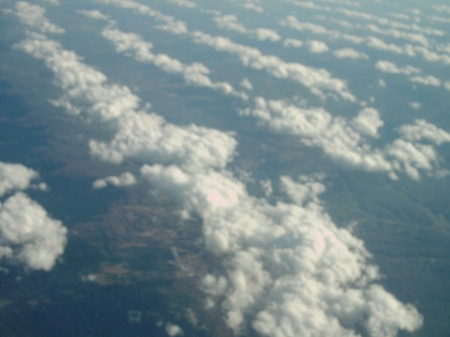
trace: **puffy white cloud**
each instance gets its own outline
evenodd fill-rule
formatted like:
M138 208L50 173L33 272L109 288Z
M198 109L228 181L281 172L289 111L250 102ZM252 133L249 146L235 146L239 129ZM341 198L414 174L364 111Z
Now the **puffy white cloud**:
M193 63L189 65L184 64L177 60L165 54L154 54L151 52L152 44L143 40L139 35L132 33L125 33L113 26L107 26L101 33L103 37L114 43L117 52L124 53L128 55L132 54L135 59L140 62L153 64L168 73L179 74L183 76L186 83L190 85L209 88L220 91L225 94L237 96L245 99L246 96L236 91L229 83L223 82L213 82L208 76L211 72L206 66L201 63Z
M364 53L363 52L359 52L351 48L342 48L344 49L339 49L334 51L333 53L336 57L341 59L344 58L349 58L354 60L359 59L366 59L370 58Z
M217 130L191 125L184 127L179 127L166 122L163 118L140 107L140 99L132 93L127 87L108 84L106 76L81 62L81 58L74 53L63 49L60 44L41 35L30 33L28 37L16 46L38 59L42 59L55 74L56 82L65 94L56 104L66 109L73 114L78 115L90 120L103 123L110 128L113 139L109 142L90 140L91 155L113 163L121 163L126 157L146 162L174 162L191 169L201 169L212 166L217 167L224 167L232 157L236 143L233 137L226 133Z
M109 16L104 14L97 10L77 10L77 13L81 14L89 18L101 20L107 20L110 18Z
M366 41L367 41L367 46L371 47L371 48L380 50L393 52L399 54L406 54L410 56L415 56L415 53L412 47L412 46L405 49L395 44L389 44L378 38L371 36L369 36Z
M0 204L0 259L3 258L12 263L22 264L31 269L40 269L48 271L53 267L58 257L62 255L67 240L66 237L67 230L62 225L60 221L51 219L43 208L27 196L21 192L18 192Z
M450 14L450 7L445 5L433 5L432 7L437 11L443 13L441 12L446 12Z
M92 154L102 160L120 164L126 158L133 158L143 162L158 162L167 163L174 162L194 170L202 169L204 167L224 167L232 157L236 144L234 138L227 134L218 130L201 127L192 124L186 127L180 127L167 123L160 117L154 114L149 114L138 112L120 118L120 128L110 142L91 140L90 145Z
M264 8L260 6L250 2L246 2L240 5L242 6L242 7L248 10L254 11L258 13L262 13L264 12Z
M180 127L167 123L159 116L140 109L140 100L127 87L107 84L106 76L81 62L81 58L74 53L63 49L60 44L38 34L30 33L27 39L15 46L25 51L36 58L44 60L46 64L55 74L57 84L63 89L64 94L63 98L55 103L72 113L94 121L106 123L110 126L113 136L112 142L90 141L91 154L103 160L115 163L120 163L126 158L133 158L147 162L176 162L192 169L199 169L210 166L223 167L231 158L237 143L229 134L212 129L203 128L195 125Z
M184 7L190 8L194 8L198 5L196 3L188 0L168 0L171 2L179 6Z
M197 31L193 33L195 42L211 46L220 51L224 51L238 56L244 65L257 69L263 69L272 75L278 78L284 78L293 80L309 88L312 93L323 96L325 92L333 92L338 94L343 98L351 101L355 101L354 96L348 91L346 83L342 80L333 78L329 72L324 69L317 69L303 65L299 63L288 63L273 55L263 55L258 49L249 47L235 43L228 39L223 37L216 37Z
M253 85L251 83L248 79L249 78L245 78L241 81L240 85L244 88L248 90L252 90L253 89Z
M429 123L422 119L418 119L414 125L404 125L399 128L399 132L403 137L405 139L409 141L418 142L424 139L439 145L445 142L450 142L450 134L434 125ZM412 103L417 103L416 101ZM419 105L420 108L420 102Z
M397 19L406 20L410 20L410 17L407 15L403 13L389 13L388 15Z
M356 130L363 134L373 137L378 137L378 129L385 124L380 118L378 111L373 108L365 108L352 120L352 124Z
M414 76L409 78L410 81L414 83L417 83L422 84L428 86L433 86L438 87L442 85L441 80L433 76L429 75L425 76Z
M433 28L420 26L416 24L408 24L394 21L390 20L385 17L379 17L374 15L359 11L352 10L344 8L338 8L337 12L341 13L349 17L371 21L377 22L378 24L390 26L390 27L403 29L411 31L419 32L428 35L441 36L445 35L443 31Z
M260 41L268 40L274 42L280 40L281 38L276 32L270 29L262 28L251 29L247 29L242 23L240 23L235 15L226 15L222 16L215 16L214 20L219 28L222 28L234 31L243 34Z
M379 87L383 87L383 88L387 86L386 82L382 79L379 79L377 82L377 83Z
M221 16L215 16L214 20L219 28L222 28L234 31L245 34L247 33L247 28L241 23L240 23L235 15L225 15Z
M98 189L106 187L109 185L118 186L118 187L131 186L136 184L136 179L133 174L132 174L128 172L124 172L119 176L111 176L101 179L94 181L93 186L94 189Z
M315 40L311 40L307 43L309 51L312 53L321 53L328 52L329 50L328 46L323 42L321 41Z
M422 34L413 33L409 33L397 30L392 28L388 29L381 29L377 26L373 24L368 24L364 27L374 33L380 34L394 38L407 40L411 42L421 44L424 46L428 46L429 42L427 38Z
M15 164L0 162L0 197L11 191L23 190L28 189L31 185L31 181L38 178L38 174L33 170L26 167L20 164Z
M169 323L166 323L165 328L167 335L171 337L177 336L181 336L184 334L182 329L177 325Z
M45 9L39 6L30 4L30 3L22 1L18 1L16 4L16 9L15 13L18 17L21 22L22 23L30 27L37 29L43 33L51 33L60 34L65 33L65 30L51 23L44 17Z
M10 263L25 265L28 269L35 269L50 270L59 256L63 253L66 242L66 230L59 221L51 219L43 208L22 192L17 192L0 203L0 260L4 259ZM9 192L23 190L34 187L31 182L38 178L38 173L20 164L13 164L0 162L0 198ZM41 184L36 187L46 186Z
M293 28L299 31L308 31L314 34L329 35L333 35L333 32L320 25L307 22L302 22L298 21L296 17L292 15L290 15L280 22L280 24Z
M166 167L156 165L142 167L141 172L156 190L168 194L188 213L198 213L203 219L203 231L206 247L223 260L224 274L206 274L202 280L202 289L209 295L206 306L210 307L217 303L225 313L227 324L237 332L248 323L262 336L356 336L362 330L369 336L385 336L394 337L399 329L413 331L422 324L422 318L413 306L402 304L380 286L372 283L378 278L377 268L368 263L369 256L362 243L347 230L338 228L320 206L318 195L325 190L324 184L307 177L301 177L299 183L282 176L281 183L293 203L280 202L274 205L248 195L243 184L226 171L219 172L211 171L198 174L189 174L174 166Z
M427 16L427 18L429 18L433 23L435 22L439 22L450 23L450 18L446 18L437 16L432 15L434 16Z
M290 2L295 5L299 7L306 8L314 10L325 11L330 11L331 9L327 6L324 7L317 4L311 1L299 1L291 0Z
M414 52L421 55L424 59L430 62L439 62L445 65L450 65L450 56L445 54L439 54L432 51L424 47L419 46L415 46L414 48Z
M195 42L210 46L219 51L223 51L237 55L245 66L249 66L256 69L263 69L275 77L289 79L293 80L309 88L312 93L324 97L324 91L330 91L336 93L346 100L355 101L355 97L349 92L346 82L332 77L330 73L324 69L316 69L297 63L288 63L276 56L272 55L264 55L258 49L235 43L229 39L219 36L214 36L198 31L190 33ZM113 4L125 8L134 9L137 13L157 17L165 17L162 13L154 11L147 6L127 0L98 0L103 3ZM174 21L174 17L170 17L165 21ZM183 22L185 33L189 33Z
M375 64L375 68L380 71L393 74L401 74L408 75L417 74L421 73L421 70L412 66L408 65L407 66L399 67L394 63L389 61L384 60L380 60Z
M148 6L129 0L96 0L99 2L106 4L110 4L118 6L124 8L133 10L137 13L154 18L157 22L162 22L162 25L159 25L158 28L165 30L174 34L187 34L187 29L185 23L181 21L173 19L174 17L163 14L160 11L154 10Z
M263 191L265 196L268 197L273 194L273 189L271 181L267 179L268 180L262 180L259 182L261 187Z
M300 22L294 15L288 15L285 19L280 21L281 25L289 27L299 31L305 31L310 32L317 35L323 35L327 36L332 39L343 39L349 41L353 43L358 44L364 41L364 39L358 36L347 34L342 33L336 30L330 30L320 25L308 22Z
M256 39L260 41L264 41L266 40L271 41L273 42L278 41L282 38L278 35L278 33L270 29L264 28L257 28L253 30L252 29L251 34L255 36Z
M303 46L303 42L301 40L290 38L286 38L283 43L284 46L286 47L290 47L301 48Z
M413 102L409 103L409 106L414 109L418 109L417 110L421 108L422 106L423 105L419 102Z
M424 132L430 128L430 124L418 121L412 126L406 125L399 128L401 137L390 144L386 144L383 148L372 148L365 137L378 137L377 129L384 124L374 108L364 108L351 122L339 117L334 117L322 108L302 108L283 101L267 101L259 96L255 101L255 106L241 111L241 115L254 117L263 125L273 132L298 137L301 142L308 146L321 148L327 156L347 167L373 172L383 172L393 179L398 179L397 172L404 172L411 178L416 180L420 179L420 170L429 175L441 176L444 172L439 167L439 158L434 147L429 145L419 143L423 138L409 136L401 130L419 129ZM449 140L443 137L441 142L434 142L438 145ZM446 132L434 126L442 135Z

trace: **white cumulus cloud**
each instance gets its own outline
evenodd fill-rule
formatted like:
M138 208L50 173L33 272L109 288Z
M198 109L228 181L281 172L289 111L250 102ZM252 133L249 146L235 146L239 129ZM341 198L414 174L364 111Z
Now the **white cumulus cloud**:
M144 41L139 35L132 33L126 33L121 31L115 27L107 26L101 33L103 37L114 43L117 52L133 55L136 60L140 62L153 64L167 73L178 74L182 75L187 84L202 87L210 88L221 92L228 95L232 95L245 98L246 96L236 91L229 83L223 82L213 82L208 76L211 72L206 66L201 63L193 63L189 65L184 64L177 60L165 54L155 54L151 52L153 45L149 42Z
M25 194L19 191L33 187L31 181L38 178L38 173L20 164L13 164L0 162L0 198L7 193L15 192L0 203L0 261L5 260L9 263L22 265L33 270L39 269L48 271L53 267L58 257L62 255L65 247L67 229L63 227L61 222L50 218L45 210L39 204L32 200Z
M287 177L281 177L281 183L293 203L279 202L274 206L248 195L244 185L229 173L212 171L196 174L189 174L174 166L164 167L160 165L144 166L140 170L157 190L170 195L186 213L198 213L203 219L203 230L206 247L223 260L224 274L206 274L202 282L202 288L208 296L207 307L212 307L216 302L224 312L227 324L238 333L248 323L262 336L357 336L357 332L365 331L368 336L378 336L381 332L385 336L394 337L399 329L413 331L422 325L422 317L413 306L402 304L380 286L373 283L378 277L377 268L368 263L369 255L361 242L345 229L339 229L322 209L318 196L326 189L321 183L307 177L301 177L298 183Z
M44 17L45 9L39 6L31 4L27 2L21 1L16 2L16 9L15 13L23 24L36 29L43 33L50 33L61 34L65 32L65 30L50 22Z
M174 162L192 169L200 169L211 166L222 167L231 159L236 143L233 137L226 133L194 125L179 127L166 122L163 118L140 107L140 99L131 92L128 87L108 84L106 76L81 62L81 58L74 53L63 49L60 44L47 38L40 34L30 33L27 38L15 46L36 58L43 60L46 64L55 74L56 82L64 93L62 98L54 103L59 106L65 108L68 112L93 121L104 123L111 128L112 138L110 142L91 140L90 145L92 155L106 161L114 163L120 163L126 158L133 158L141 161Z
M329 47L324 42L316 40L311 40L307 43L309 51L312 53L322 53L327 52L329 51Z
M417 74L421 73L421 70L412 66L408 65L407 66L399 67L394 63L389 61L384 60L380 60L375 64L375 68L380 71L387 73L408 75Z
M4 258L11 263L23 264L30 269L35 270L41 269L47 271L52 269L58 257L62 255L67 240L66 237L67 229L63 227L61 222L50 218L45 210L37 203L32 200L22 192L18 192L0 204L0 259Z
M336 57L341 59L344 58L349 58L354 60L359 59L366 59L370 58L364 53L363 52L359 52L351 48L342 48L344 49L339 49L334 51L333 53Z
M166 323L165 328L167 335L171 337L177 336L181 336L184 334L182 329L177 325L169 323Z
M372 108L364 108L351 122L339 117L334 117L322 108L302 108L283 101L267 101L259 96L255 100L255 106L241 111L241 115L254 117L263 125L273 132L298 137L301 142L308 146L321 148L325 154L345 166L372 172L383 172L394 179L398 179L397 172L406 173L411 179L420 180L420 170L427 174L440 176L446 172L440 169L438 153L432 145L419 143L425 138L411 137L401 130L417 129L426 130L430 129L430 124L419 120L413 125L406 125L399 128L401 137L381 148L371 148L366 137L378 137L378 128L382 126L383 122L379 117L378 111ZM448 133L434 126L441 136ZM437 145L449 141L444 136L441 142L433 142Z
M31 181L38 178L38 173L35 171L24 166L20 164L15 164L0 162L0 198L10 191L23 190L27 189L31 186Z
M303 46L303 42L301 40L290 38L286 38L283 43L284 46L286 47L290 47L301 48Z
M111 176L94 181L93 186L94 189L99 189L109 186L107 185L111 185L119 187L131 186L136 184L136 179L134 175L128 172L124 172L119 176Z

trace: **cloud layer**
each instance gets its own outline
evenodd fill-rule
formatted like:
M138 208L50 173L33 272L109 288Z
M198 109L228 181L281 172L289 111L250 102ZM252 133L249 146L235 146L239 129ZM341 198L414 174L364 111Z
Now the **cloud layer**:
M171 196L183 217L198 215L202 219L203 242L209 253L215 255L222 265L202 278L201 287L208 297L205 306L221 310L229 327L239 334L250 328L262 336L288 337L293 336L349 336L394 337L399 330L414 331L422 325L422 317L412 305L402 304L377 283L378 272L362 242L348 230L337 226L321 204L319 195L326 190L320 179L304 176L293 179L283 175L276 183L283 192L282 198L275 204L249 194L246 187L227 167L236 153L237 142L231 133L195 125L179 126L167 122L155 113L126 87L112 84L103 73L83 63L82 58L45 36L37 25L32 25L38 32L31 33L15 47L44 62L54 74L56 84L62 91L62 98L53 102L73 115L106 128L109 132L109 140L90 140L89 145L93 156L103 161L119 164L126 160L134 161L141 166L139 176L149 182L153 192ZM450 134L423 120L399 127L400 138L380 149L370 147L371 139L379 138L379 130L383 125L379 112L373 108L364 108L351 120L335 117L323 109L298 107L283 100L267 100L258 96L253 106L242 111L242 115L252 117L272 131L295 136L306 145L321 148L325 154L349 167L385 173L395 179L400 171L415 179L420 179L420 173L439 174L439 161L434 146L450 141ZM238 56L244 65L263 70L276 77L296 81L321 96L331 93L351 102L356 100L343 80L332 77L329 72L295 63L288 63L273 55L264 55L257 49L235 43L228 39L197 32L189 33L183 23L145 6L129 1L103 0L153 17L172 33L190 34L194 41ZM181 66L179 73L185 75L186 68L171 59L162 58L150 53L151 46L134 34L125 34L110 26L105 30L121 49L160 64L168 70ZM55 233L59 229L60 238L63 231L56 221L49 225L47 214L20 192L4 202L2 211L9 224L25 222L14 210L26 209ZM133 184L136 178L128 173L95 181L94 187L103 187L109 184L120 186ZM41 237L35 237L40 247L44 246L55 256L61 253ZM29 186L18 181L5 186ZM245 80L242 85L250 89L252 84ZM50 263L41 263L41 268L51 268ZM21 255L31 258L27 251L33 251L33 246ZM174 329L167 329L168 334L179 334Z

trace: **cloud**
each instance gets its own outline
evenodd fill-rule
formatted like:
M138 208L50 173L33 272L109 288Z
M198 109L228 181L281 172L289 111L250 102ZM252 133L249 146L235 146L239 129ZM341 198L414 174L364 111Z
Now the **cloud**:
M383 172L393 179L398 179L397 173L402 172L415 180L420 180L420 170L429 175L440 176L446 172L441 170L439 164L439 158L433 146L419 143L423 138L413 138L400 130L418 129L424 132L430 128L430 124L423 123L419 120L412 126L406 125L399 128L401 137L381 148L372 148L369 144L367 137L378 138L378 130L383 124L377 111L372 108L364 108L351 122L339 117L334 117L322 108L301 108L283 101L267 101L261 97L256 97L254 108L249 108L240 112L244 116L251 116L257 119L260 124L267 127L270 131L281 134L294 136L307 146L321 148L325 154L346 167L372 172ZM447 134L445 131L435 127L441 135ZM448 139L443 137L441 142L434 142L437 146Z
M27 38L15 46L42 61L54 72L56 83L63 91L63 97L53 103L65 109L70 113L91 121L103 123L110 128L112 138L110 142L91 140L89 145L93 156L108 162L119 163L128 158L146 162L175 162L184 167L189 167L193 169L201 169L205 167L223 167L231 160L236 143L233 137L226 133L217 130L200 127L193 124L185 127L179 127L166 122L162 117L147 111L147 107L140 107L140 99L131 92L128 87L108 84L106 76L81 62L81 58L74 53L63 49L60 44L47 38L40 34L30 33Z
M59 0L43 0L44 2L54 5L60 5L60 4Z
M324 69L317 69L303 65L299 63L288 63L273 55L263 55L258 49L249 47L235 43L228 39L223 37L216 37L197 31L193 33L195 42L207 45L212 47L219 51L224 51L238 56L244 65L257 69L264 69L270 74L278 78L290 79L299 83L309 88L313 94L323 96L325 92L332 92L336 93L346 100L355 101L354 97L349 91L345 82L339 79L333 78L329 72Z
M445 5L432 5L433 9L435 9L437 11L443 13L441 12L446 12L450 14L450 7Z
M132 9L136 13L154 18L157 22L162 22L163 24L158 26L159 29L168 31L168 32L179 35L187 33L187 29L185 23L181 21L173 19L174 17L162 14L160 11L153 10L148 6L132 1L126 0L97 0L97 2L119 6L123 8Z
M383 60L379 60L381 61L376 62L375 67L378 70L387 73L408 75L417 74L421 73L421 70L417 68L413 67L409 65L399 68L395 63L389 61Z
M12 164L8 163L0 162L0 197L11 191L23 190L28 189L31 185L31 181L38 178L38 173L33 170L26 167L20 164Z
M189 33L194 42L212 47L218 51L222 51L237 55L241 60L244 65L257 69L261 69L278 78L291 79L309 88L312 93L324 97L326 91L336 93L344 99L352 101L356 101L355 97L349 92L346 82L332 77L330 73L324 69L317 69L305 66L299 63L288 63L273 55L264 55L258 49L235 43L229 39L219 36L214 36L198 31ZM125 8L133 9L138 13L155 17L167 17L163 14L155 11L147 6L126 0L99 0L100 2L111 4ZM163 20L170 22L176 22L172 16ZM185 28L184 33L188 33L185 23L179 23Z
M16 3L16 9L15 13L21 22L21 23L33 28L37 29L43 33L49 33L60 34L65 33L65 30L51 23L44 17L45 9L39 6L30 4L28 2L20 1Z
M217 16L213 18L219 28L223 28L237 32L245 34L247 33L247 30L245 26L241 23L240 23L235 15L225 15L221 16Z
M384 122L380 119L379 114L377 110L373 108L365 108L360 111L360 113L352 120L352 124L355 129L361 133L373 137L378 138L378 129L384 125Z
M137 34L123 32L113 26L108 26L102 30L101 36L114 43L117 52L128 55L132 54L135 60L145 63L150 63L168 73L182 75L187 84L217 90L225 94L239 97L245 99L246 96L236 91L229 83L223 82L212 82L208 76L211 71L201 63L193 63L189 65L184 64L177 60L165 54L154 54L150 51L153 47L151 43L145 41Z
M417 83L422 84L428 86L433 86L438 87L442 85L441 80L433 76L429 75L425 76L414 76L409 78L410 81L414 83Z
M252 90L253 88L253 86L250 81L246 78L245 78L241 81L240 85L244 88L248 90Z
M184 7L190 8L194 8L198 5L196 3L188 0L168 0L171 2L179 6Z
M32 185L32 181L38 178L37 172L20 164L13 164L0 162L0 198L11 191L16 193L0 203L0 260L4 259L8 262L14 264L22 264L30 269L51 270L58 257L63 253L66 242L66 228L62 226L61 222L50 218L42 207L23 193L19 191L34 187L43 188L46 184Z
M422 46L426 46L430 45L428 40L424 35L420 34L403 32L396 29L391 28L389 29L381 29L375 25L373 24L368 24L364 27L372 32L380 34L394 38L407 40L414 43L418 43L424 45Z
M47 271L52 269L58 257L62 255L67 241L66 237L67 229L63 227L61 222L50 218L42 207L22 192L18 192L0 204L0 259L5 258L8 262L22 264L30 269L37 270L39 269Z
M408 104L410 105L409 106L414 109L419 110L417 109L421 109L422 105L420 102L412 102Z
M399 132L406 140L414 142L418 142L424 140L424 139L439 145L446 142L450 142L450 134L434 125L429 123L422 119L418 119L414 125L404 125L399 128ZM412 103L417 103L416 101Z
M104 14L97 10L77 10L77 13L84 15L86 17L94 19L103 20L109 20L110 17L108 15L104 15Z
M270 29L262 28L257 28L252 31L252 35L254 35L257 40L262 41L268 40L269 41L276 42L274 41L279 41L281 38L276 32Z
M333 53L336 57L340 59L345 58L349 58L354 60L361 59L367 59L369 58L365 53L361 52L359 52L351 48L342 48L344 49L335 50Z
M299 31L306 31L318 35L323 35L327 36L332 39L343 39L349 41L353 43L358 44L364 41L364 39L358 36L347 34L345 34L335 30L330 30L320 25L308 22L300 22L296 17L292 15L288 15L285 19L280 21L281 25L289 27Z
M299 7L306 8L313 10L325 11L329 11L331 10L330 7L326 6L324 7L316 4L311 1L298 1L292 0L289 2Z
M208 308L218 303L225 314L227 324L238 333L248 324L261 336L356 336L358 332L364 331L370 336L384 335L394 337L399 329L413 331L422 325L422 318L413 306L402 304L380 286L373 283L378 277L377 268L368 263L369 255L361 242L345 229L339 229L322 209L318 196L325 190L324 184L307 177L300 177L298 183L287 177L281 177L281 184L293 203L279 202L275 205L270 205L263 199L256 199L247 193L244 185L229 173L212 171L196 174L189 174L174 166L144 165L140 171L157 191L170 195L186 213L198 213L203 219L203 233L206 247L223 261L223 274L208 274L203 277L202 288L209 296L207 300Z
M251 29L247 29L242 23L240 23L235 15L225 15L221 16L217 16L213 18L219 28L227 29L233 31L243 34L260 41L268 40L274 42L280 40L281 38L276 32L270 29L262 28Z
M395 44L389 44L378 38L371 36L370 35L367 39L367 46L371 47L371 48L380 50L393 52L399 54L406 54L410 56L415 56L415 53L411 46L407 48L409 49L405 49Z
M364 12L358 11L342 8L338 8L337 12L341 13L349 17L371 21L377 22L378 24L385 25L395 28L399 28L408 30L422 33L427 35L442 36L444 35L444 32L440 30L428 27L423 27L416 24L408 24L394 21L390 20L385 17L380 17L370 14Z
M314 34L327 36L331 39L344 39L356 44L365 42L368 47L375 49L406 55L412 57L420 55L426 60L432 62L440 62L447 65L450 64L450 56L443 54L439 54L427 49L428 41L424 35L403 32L393 29L383 30L374 25L366 25L366 29L370 30L374 32L392 37L401 38L414 42L422 44L421 46L408 44L401 46L391 43L387 43L381 39L373 36L363 37L341 33L341 32L327 29L323 26L307 22L300 22L294 16L290 15L280 22L281 25L287 26L300 31L307 31ZM376 21L383 24L388 24L395 27L399 26L402 27L406 24L392 22L385 18L381 19L369 14L341 8L337 11L346 14L352 17L356 17ZM418 30L424 34L438 35L442 35L443 32L433 30L430 28L421 28L416 25L411 26L406 25L408 28Z
M319 196L326 188L321 182L309 177L300 177L297 182L288 177L281 177L280 184L286 195L284 200L273 205L264 200L249 195L244 184L226 170L226 165L232 158L237 144L233 137L221 131L194 126L180 127L165 122L163 118L140 107L140 100L126 87L108 84L106 76L83 63L75 53L64 50L60 44L41 35L31 33L17 47L45 63L55 74L56 82L65 94L59 104L74 114L109 127L113 139L109 144L91 140L91 151L97 147L107 160L119 162L126 158L142 161L141 175L150 182L154 193L164 193L174 200L183 216L198 215L204 220L202 230L205 247L221 262L220 272L203 277L203 285L211 303L216 303L224 313L227 324L237 332L249 325L260 335L285 337L296 336L356 336L361 332L372 337L394 337L399 329L413 331L422 325L422 318L413 306L402 304L375 282L378 277L377 268L370 263L370 256L363 244L346 229L336 226L321 205ZM257 101L260 107L247 113L262 118L275 129L277 123L288 132L302 132L309 137L310 145L322 141L313 135L327 136L325 141L335 145L335 150L341 141L358 142L361 136L345 120L333 117L323 110L303 111L280 102L265 102L262 98ZM220 49L222 44L249 62L273 62L291 71L291 66L274 57L263 56L257 50L197 33L195 38L200 38ZM367 124L371 122L381 123L375 111L364 109L353 122L368 135L375 136L377 127ZM318 82L309 82L320 88L329 86L329 74L321 70L314 70L295 64L298 71L322 77ZM327 81L320 86L324 77Z
M303 42L301 40L290 38L286 38L283 43L284 47L290 47L301 48L303 46Z
M246 2L240 5L242 6L242 7L248 10L254 11L258 13L262 13L264 12L264 8L260 6L250 2Z
M387 86L386 82L382 79L379 79L377 82L377 83L379 87L383 87L383 88Z
M324 42L315 40L311 40L307 43L309 51L312 53L322 53L330 51L328 47Z
M101 179L94 181L93 186L94 189L99 189L107 187L109 185L111 185L119 187L131 186L136 184L136 178L132 174L128 172L124 172L119 176L111 176Z
M177 325L172 324L170 323L166 323L165 328L167 335L171 337L177 336L181 336L184 334L182 329Z

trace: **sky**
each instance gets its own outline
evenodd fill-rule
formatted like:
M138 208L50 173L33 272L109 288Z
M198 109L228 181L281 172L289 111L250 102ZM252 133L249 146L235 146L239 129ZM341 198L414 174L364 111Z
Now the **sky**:
M84 0L74 3L65 0L1 1L3 31L8 32L2 57L13 66L15 58L24 62L25 77L44 105L81 125L80 137L71 141L81 142L93 163L99 163L115 174L88 176L93 191L84 198L94 198L98 190L146 187L152 196L168 198L175 205L177 217L183 222L198 217L201 224L200 249L220 263L192 276L202 293L203 311L219 311L221 319L234 335L281 336L352 336L393 337L403 332L420 334L426 326L428 312L421 312L418 298L414 304L401 300L383 284L391 276L379 269L377 258L360 235L368 216L383 220L384 215L374 207L363 216L342 210L336 176L346 176L359 192L352 192L355 201L375 206L377 200L405 193L389 206L398 212L390 226L403 222L402 200L412 197L420 209L428 207L430 215L423 228L441 232L448 244L448 206L429 206L448 185L450 152L450 120L446 115L450 86L450 45L447 26L450 21L450 6L440 2L411 1L407 2L330 0L310 1L189 1ZM41 270L49 273L62 262L72 226L52 215L32 197L54 192L32 161L10 162L0 157L0 257L3 266L20 266L31 273ZM183 326L168 321L163 325L167 336L183 335ZM409 196L407 191L434 193L434 197ZM38 78L47 88L33 87L32 80ZM380 190L368 189L372 185L381 185ZM68 167L72 157L66 153Z

